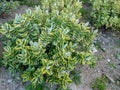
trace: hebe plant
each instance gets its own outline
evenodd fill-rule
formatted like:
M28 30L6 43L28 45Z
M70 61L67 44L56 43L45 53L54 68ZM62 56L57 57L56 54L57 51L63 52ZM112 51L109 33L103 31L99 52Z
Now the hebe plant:
M1 33L7 37L9 39L5 42L3 62L10 70L15 71L21 71L22 75L23 81L31 81L34 86L41 84L49 83L50 85L58 84L63 88L61 89L66 89L68 84L72 82L70 75L71 71L73 71L74 70L77 63L86 64L91 64L93 60L92 57L92 52L91 47L95 36L95 32L90 30L90 27L88 27L88 23L80 23L78 22L80 17L81 17L80 9L82 8L82 3L77 0L41 0L41 6L35 7L35 8L32 12L29 8L24 15L16 15L14 22L11 24L6 23L2 26Z
M103 26L106 28L115 30L119 30L120 26L120 0L91 0L92 6L93 8L91 16L92 16L93 20L92 20L95 25L95 26L99 28Z

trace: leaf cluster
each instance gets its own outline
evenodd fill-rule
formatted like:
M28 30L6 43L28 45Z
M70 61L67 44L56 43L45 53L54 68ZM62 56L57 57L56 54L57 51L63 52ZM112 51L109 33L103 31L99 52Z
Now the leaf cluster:
M71 70L72 72L75 68L76 63L87 64L91 64L93 60L92 55L92 51L91 49L93 41L95 37L95 32L90 30L90 28L87 23L80 23L78 22L81 14L80 10L82 7L82 3L77 0L41 0L41 6L36 7L33 11L29 9L27 10L25 14L21 15L16 15L15 19L12 24L5 23L0 30L1 33L6 36L7 40L3 43L5 44L3 56L3 62L5 66L9 67L10 70L17 71L21 71L22 75L23 81L28 81L32 82L32 85L36 86L40 84L46 83L50 83L51 85L58 84L64 89L62 90L67 89L67 85L72 82L72 80L70 76Z
M7 2L9 1L4 0L0 0L0 16L3 17L5 16L2 14L9 14L10 10L13 9L14 9L19 6L19 3L16 1L12 2L14 1Z
M95 82L92 83L92 86L93 90L106 90L107 86L106 82L107 84L107 78L104 76L100 77L102 78L96 78Z
M108 29L119 30L120 26L120 0L91 0L92 6L92 14L91 12L92 21L95 25L95 26L99 28L104 26L104 27Z

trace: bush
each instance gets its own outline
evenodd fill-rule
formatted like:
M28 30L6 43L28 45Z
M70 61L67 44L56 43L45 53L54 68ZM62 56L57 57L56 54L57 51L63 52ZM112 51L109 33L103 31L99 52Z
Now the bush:
M19 6L19 4L16 0L15 2L11 1L9 2L5 0L1 1L3 0L0 0L0 17L2 18L6 18L9 13L11 9L14 9Z
M92 13L91 16L93 20L92 20L95 25L95 26L99 28L104 26L104 27L108 29L119 30L120 26L120 0L91 0L93 11L92 9Z
M64 89L66 89L68 84L72 82L70 75L70 73L74 70L77 63L86 64L90 64L93 62L92 53L92 49L91 51L93 41L95 36L95 32L90 30L90 27L88 27L88 23L80 23L78 22L80 17L81 2L77 1L71 2L74 0L63 0L59 1L53 0L49 0L49 3L47 0L43 0L42 2L41 0L42 5L34 8L36 9L32 11L29 8L24 15L16 15L14 22L11 24L5 23L7 24L2 25L1 33L7 37L9 39L5 42L3 62L10 70L14 71L21 71L22 75L23 81L31 81L34 86L41 84L48 83L52 84L50 85L56 84L60 84L60 86Z

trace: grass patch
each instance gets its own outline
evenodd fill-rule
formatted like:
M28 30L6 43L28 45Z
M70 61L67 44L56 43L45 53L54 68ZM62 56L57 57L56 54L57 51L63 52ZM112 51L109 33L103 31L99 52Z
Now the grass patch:
M107 86L106 82L107 84L107 78L104 76L100 77L102 78L95 78L97 79L93 82L92 83L91 85L93 90L106 90Z

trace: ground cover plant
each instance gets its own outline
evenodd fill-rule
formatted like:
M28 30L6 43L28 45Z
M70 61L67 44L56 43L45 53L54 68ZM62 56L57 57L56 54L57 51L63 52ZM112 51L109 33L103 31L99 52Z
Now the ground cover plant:
M91 86L92 86L93 90L106 90L107 86L106 81L107 83L107 78L104 76L100 77L102 78L96 78L95 82L93 82Z
M92 31L88 25L88 23L83 23L78 21L81 17L80 9L82 8L82 3L77 0L62 0L58 1L54 0L41 0L41 6L36 7L33 11L29 9L27 10L25 14L21 15L16 15L15 20L11 23L10 24L6 23L1 27L0 32L4 35L5 35L7 39L4 43L5 47L4 46L3 59L3 64L9 68L12 72L20 71L22 75L23 81L30 81L34 87L35 86L40 85L48 83L52 85L57 84L59 84L61 89L67 89L67 85L72 82L72 80L71 75L74 70L77 63L84 64L92 64L93 60L92 46L96 33L96 31Z
M99 28L104 27L106 29L119 30L120 26L120 0L91 0L92 8L92 12L91 14L92 20L91 20L95 27Z
M9 1L9 2L5 0L0 0L0 18L6 18L9 14L12 8L13 9L17 9L15 8L19 6L19 3L16 1L12 2L14 1Z

